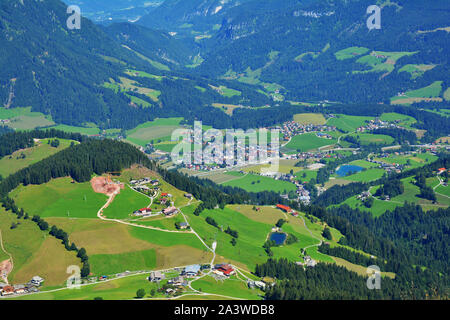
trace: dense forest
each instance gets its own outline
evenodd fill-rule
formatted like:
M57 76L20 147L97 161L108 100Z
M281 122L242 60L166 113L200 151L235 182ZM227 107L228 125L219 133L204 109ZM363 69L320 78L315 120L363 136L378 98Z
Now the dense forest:
M320 263L313 268L305 268L283 258L278 260L269 260L264 264L256 266L256 274L262 277L266 276L278 279L276 284L266 290L265 298L269 300L314 300L333 299L337 300L384 299L416 299L439 298L444 299L449 296L439 285L436 281L436 279L431 280L428 273L425 271L418 270L416 275L419 280L413 284L407 281L395 280L384 277L381 281L381 290L369 290L367 286L367 278L359 275L344 268L333 264L326 264Z

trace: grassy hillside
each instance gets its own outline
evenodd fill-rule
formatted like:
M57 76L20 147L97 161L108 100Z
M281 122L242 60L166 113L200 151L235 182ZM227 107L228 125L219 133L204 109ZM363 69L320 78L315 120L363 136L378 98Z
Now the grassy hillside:
M227 186L238 187L250 192L271 191L280 192L282 193L291 191L295 191L296 188L295 185L289 182L279 180L275 180L271 178L252 174L241 174L241 178L237 179L223 183L223 185Z
M314 150L324 146L336 144L337 140L335 139L330 139L322 138L318 137L315 133L304 133L306 134L295 135L291 140L285 147L288 149L293 150L294 154L298 150L304 152Z
M56 148L49 145L47 141L55 139L42 139L35 147L29 148L23 150L19 150L8 156L6 156L0 159L0 175L4 177L16 172L19 170L37 162L54 154L70 146L71 141L62 139L57 139L60 141L60 145Z
M63 285L68 276L66 270L69 265L80 265L80 261L74 252L68 252L61 243L60 241L40 230L36 224L30 220L18 220L16 216L10 213L5 212L3 208L0 208L0 228L2 232L3 244L6 251L12 255L14 266L12 271L8 278L13 284L19 284L28 282L33 276L38 275L45 279L45 286ZM14 229L9 229L13 222L20 222L19 226Z
M72 178L59 178L42 185L36 185L20 186L11 192L11 197L15 200L17 205L33 215L36 214L42 217L58 217L81 218L95 218L98 210L104 205L107 199L105 195L93 192L90 182L82 183L72 183Z

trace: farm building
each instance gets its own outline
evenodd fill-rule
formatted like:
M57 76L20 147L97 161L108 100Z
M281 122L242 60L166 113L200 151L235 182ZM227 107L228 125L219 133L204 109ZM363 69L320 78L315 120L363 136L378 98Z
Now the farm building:
M134 215L139 216L145 216L150 214L152 210L150 209L152 208L144 208L140 209L134 212Z
M190 225L186 222L181 222L180 225L180 229L187 229L189 226Z
M178 211L178 209L177 208L172 206L173 207L169 207L165 209L163 209L163 214L167 216L171 216L177 213Z
M201 268L201 266L197 264L195 265L191 265L186 267L183 272L183 275L185 275L189 277L192 277L197 275Z
M31 280L30 282L32 285L39 286L44 282L44 279L38 276L34 276Z
M26 293L26 289L24 285L14 285L14 292L17 294L22 294Z
M4 296L8 296L14 294L14 287L9 285L5 286L4 286L1 293L3 297Z
M170 280L169 279L169 284L171 284L175 286L186 286L188 284L186 280L181 276L179 276L174 278Z
M157 282L165 279L165 275L159 271L154 271L156 272L152 272L148 278L149 281L153 282Z
M276 207L282 210L287 213L291 213L293 210L289 207L284 205L278 204L277 203Z
M227 276L227 277L234 274L235 272L234 268L231 265L227 264L218 264L220 265L215 265L214 270L215 273L222 275Z
M189 199L192 199L193 197L193 195L189 193L184 194L185 197Z

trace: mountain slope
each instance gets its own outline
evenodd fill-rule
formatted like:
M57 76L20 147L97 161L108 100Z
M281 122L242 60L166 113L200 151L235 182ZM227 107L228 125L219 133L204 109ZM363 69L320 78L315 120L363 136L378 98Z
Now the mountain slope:
M436 81L444 81L444 88L449 87L449 46L450 34L444 30L424 33L422 31L448 27L450 16L447 2L443 1L426 2L414 0L393 2L382 9L382 29L369 31L366 26L366 9L373 1L353 1L331 0L297 3L261 14L248 9L252 6L257 6L257 2L246 3L240 8L234 8L237 14L228 18L222 25L220 31L204 46L211 49L202 55L205 60L198 70L199 74L218 77L246 73L245 77L234 76L237 80L246 81L250 74L256 70L260 73L258 80L262 82L276 82L288 89L290 99L325 100L349 102L387 102L399 92L425 87ZM429 70L412 81L408 73L399 70L406 65L425 65ZM366 48L365 54L358 54L350 51L350 56L339 60L336 55L343 50L354 47ZM277 58L272 62L270 56L271 52L277 52Z
M190 31L189 28L193 25L197 31L211 30L215 24L221 24L222 20L226 15L227 11L237 6L250 0L167 0L148 14L142 17L137 23L148 27L172 31L183 32L183 28Z
M166 32L149 29L135 24L125 23L116 23L105 28L105 32L118 42L129 47L151 59L154 59L164 64L170 64L175 66L180 65L184 65L190 63L193 55L192 47L187 45L184 41L175 39Z
M0 4L0 66L0 103L8 107L32 106L33 110L50 114L56 122L79 125L84 122L95 122L106 126L118 124L139 111L128 106L128 100L121 96L112 94L101 87L102 83L120 72L124 67L117 61L126 61L141 66L143 61L117 44L87 19L83 19L80 30L67 30L66 21L69 16L66 12L66 6L58 0L47 0L38 2L31 0L18 1L6 0Z

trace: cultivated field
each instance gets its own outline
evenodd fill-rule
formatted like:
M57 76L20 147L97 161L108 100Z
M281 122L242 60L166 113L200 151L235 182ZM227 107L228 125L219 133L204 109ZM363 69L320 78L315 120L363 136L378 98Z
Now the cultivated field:
M298 114L294 115L294 121L300 124L304 124L305 125L309 124L318 125L324 125L326 122L326 120L322 114L314 113L301 113L303 114Z

